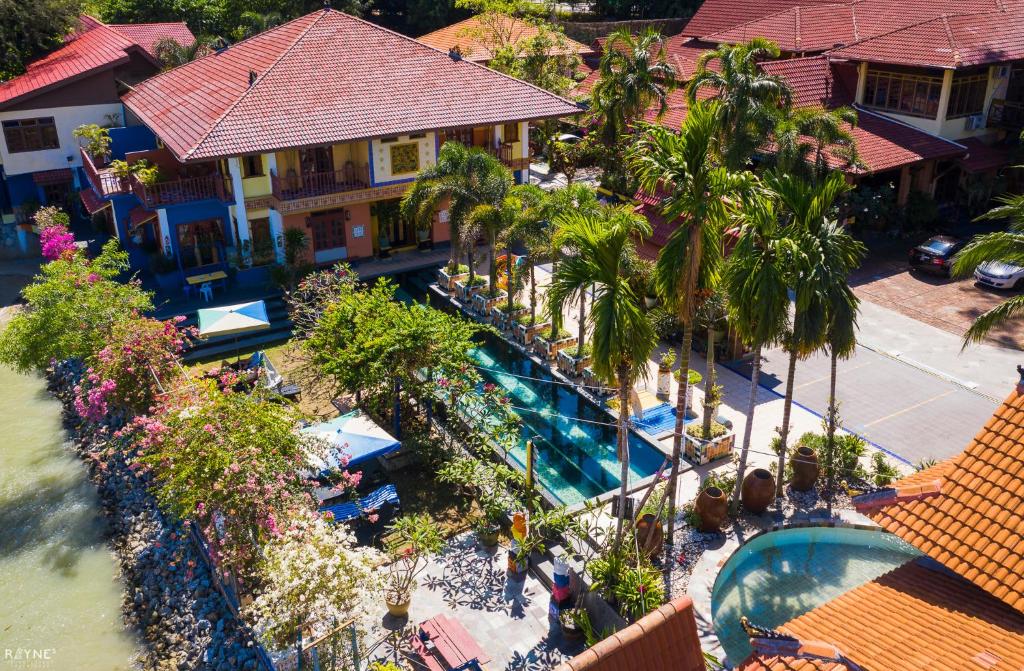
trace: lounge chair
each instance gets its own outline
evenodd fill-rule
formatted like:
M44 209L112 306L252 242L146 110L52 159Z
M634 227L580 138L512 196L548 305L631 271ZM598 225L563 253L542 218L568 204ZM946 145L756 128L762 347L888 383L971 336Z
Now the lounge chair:
M254 353L250 359L246 367L250 369L257 368L261 368L263 372L262 379L263 386L281 396L290 400L296 399L299 395L301 390L299 386L291 383L285 383L283 378L274 367L265 353L261 350Z
M354 502L350 501L328 506L321 507L319 512L330 512L335 522L343 522L357 518L364 514L380 510L386 505L390 505L396 510L400 508L400 500L394 485L388 484L377 489L365 497L361 498Z

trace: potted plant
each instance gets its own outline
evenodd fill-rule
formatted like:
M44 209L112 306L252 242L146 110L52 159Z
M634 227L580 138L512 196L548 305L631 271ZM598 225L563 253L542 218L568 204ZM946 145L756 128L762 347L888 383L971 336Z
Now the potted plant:
M480 275L475 275L471 278L461 279L455 282L455 295L458 300L465 304L471 303L473 296L477 293L486 289L489 280L485 277Z
M587 341L582 347L563 349L558 351L558 367L560 371L569 376L574 377L582 375L587 366L589 366L592 360L592 351L593 347L592 342Z
M619 577L615 590L619 605L620 612L635 621L660 606L664 599L664 593L661 572L654 568L649 561L638 557L633 565L626 566Z
M85 142L84 148L87 153L99 167L104 163L109 155L109 150L111 142L109 129L101 127L96 124L85 124L79 126L72 131L74 136Z
M416 578L427 567L429 555L435 554L441 550L444 542L438 525L426 514L404 516L398 519L388 528L389 534L387 541L389 551L393 559L385 583L385 599L390 616L402 618L407 616L413 592L417 586Z
M657 397L661 399L666 400L671 396L671 389L672 369L676 360L676 353L674 348L670 347L660 357L657 379Z
M491 323L500 330L505 331L510 330L515 322L520 318L529 312L529 308L523 304L517 301L513 302L511 306L507 302L500 302L491 308Z
M577 338L562 328L557 328L552 324L546 329L535 334L533 341L534 350L545 359L549 361L555 358L558 352L577 344Z
M537 334L546 329L550 329L551 322L539 316L533 317L527 315L515 321L513 332L514 338L521 344L527 347L531 346Z
M472 295L472 308L477 314L486 318L490 317L492 309L499 304L507 304L508 295L506 291L489 287L488 289L479 291Z
M587 632L592 630L592 626L586 609L578 607L575 607L562 610L559 614L559 622L560 628L563 638L570 642L578 642L584 640L587 636Z
M468 273L469 269L467 265L450 263L438 270L438 284L446 291L450 294L454 292L456 282L468 277Z
M731 455L735 445L735 433L718 421L712 420L709 433L705 436L702 423L694 422L686 426L687 438L685 444L686 457L694 463L700 465Z
M697 371L689 368L687 376L687 382L686 401L685 406L688 412L692 410L693 389L703 380L703 376ZM681 369L674 372L674 376L677 382L681 384Z

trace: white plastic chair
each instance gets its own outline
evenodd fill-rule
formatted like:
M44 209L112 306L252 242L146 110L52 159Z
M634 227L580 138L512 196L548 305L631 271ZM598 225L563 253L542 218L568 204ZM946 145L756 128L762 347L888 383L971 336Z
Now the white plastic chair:
M212 286L209 282L205 282L200 285L199 292L205 302L211 302L213 298L213 291Z

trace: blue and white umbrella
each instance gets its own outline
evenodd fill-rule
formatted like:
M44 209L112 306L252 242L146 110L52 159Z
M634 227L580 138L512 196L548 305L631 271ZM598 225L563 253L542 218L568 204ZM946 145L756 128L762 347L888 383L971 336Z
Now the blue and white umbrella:
M204 337L230 335L268 329L271 325L267 313L264 301L260 300L252 302L209 308L198 309L199 334Z

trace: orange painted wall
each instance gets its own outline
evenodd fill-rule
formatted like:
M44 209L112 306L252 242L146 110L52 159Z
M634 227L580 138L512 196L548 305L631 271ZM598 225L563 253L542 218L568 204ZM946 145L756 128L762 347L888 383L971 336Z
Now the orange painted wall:
M345 224L345 234L349 259L372 257L374 253L373 246L373 233L371 225L370 203L361 203L346 207L350 214L350 218ZM363 236L359 238L354 237L354 228L363 226Z
M432 241L436 243L449 241L451 237L449 224L446 222L442 223L439 219L438 214L435 212L433 219L432 234ZM449 204L447 200L446 200L440 204L439 209L447 209Z
M307 243L306 250L303 261L308 262L312 262L314 257L314 252L312 238L310 230L306 227L306 213L287 214L282 216L283 226L285 230L292 228L302 231L306 235Z

